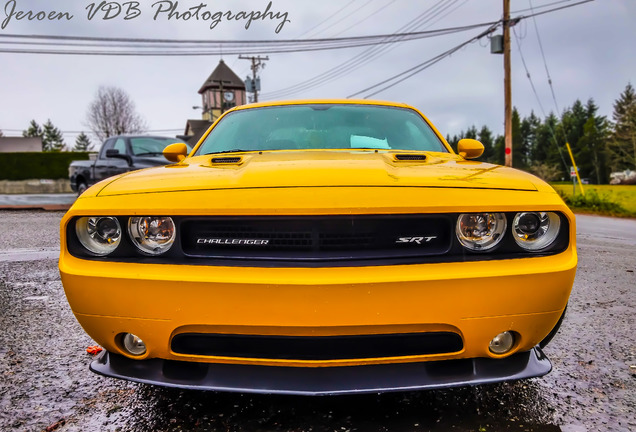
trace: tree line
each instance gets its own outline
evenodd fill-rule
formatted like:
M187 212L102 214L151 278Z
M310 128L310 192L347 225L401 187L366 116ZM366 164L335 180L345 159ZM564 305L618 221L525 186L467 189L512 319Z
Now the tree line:
M102 87L98 91L95 98L88 108L86 124L98 139L102 141L111 136L133 133L141 133L147 128L143 119L135 111L134 104L126 92L118 87ZM66 146L62 133L49 119L41 127L35 120L31 120L28 128L22 132L24 137L38 137L42 139L42 152L59 152L64 150ZM90 138L82 131L76 138L75 143L71 150L84 152L92 149L93 145Z
M571 163L565 144L570 144L581 177L597 184L608 183L610 173L636 169L636 92L629 82L624 90L613 103L612 121L598 114L598 107L592 98L585 103L577 99L572 106L568 107L558 116L552 113L542 120L532 112L522 119L517 109L512 110L513 167L532 172L547 181L568 179ZM135 111L133 102L123 90L115 87L100 87L94 100L88 108L87 124L96 136L102 141L111 136L128 133L140 133L146 129L145 122ZM496 135L486 126L477 129L474 125L456 135L447 137L447 141L455 148L460 138L474 138L484 143L485 150L480 160L496 164L503 164L505 143L502 135ZM42 137L43 151L62 151L65 147L61 131L48 120L42 127L34 119L23 133L24 137ZM93 147L87 135L82 132L76 139L73 151L87 151Z
M521 118L517 109L513 109L512 120L513 167L529 171L548 181L568 179L571 163L566 147L566 141L570 145L581 177L589 179L591 183L601 184L609 182L610 173L628 170L636 170L636 94L630 82L613 104L612 121L598 114L598 107L592 98L584 104L578 99L558 116L551 112L543 121L532 112L529 116ZM474 125L456 135L447 137L447 141L456 148L457 142L462 138L471 138L479 140L484 144L485 150L480 160L496 164L504 164L505 144L503 135L496 135L485 125L479 129Z

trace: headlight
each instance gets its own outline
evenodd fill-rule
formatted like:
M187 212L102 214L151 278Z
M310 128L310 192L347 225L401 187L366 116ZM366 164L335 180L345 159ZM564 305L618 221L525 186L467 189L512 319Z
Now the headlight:
M117 219L113 217L81 217L76 221L75 228L77 236L82 245L88 250L93 253L100 256L104 256L109 254L115 250L121 241L121 228Z
M507 224L505 215L502 213L476 213L472 214L462 214L458 217L456 229L456 235L461 244L468 249L475 251L484 251L494 248L503 238Z
M560 218L555 212L523 212L515 214L512 231L514 239L518 245L527 250L533 251L543 249L547 247L554 242L558 235L560 226Z
M159 255L168 251L174 242L176 235L175 225L171 217L130 217L128 224L128 232L133 243L141 252L150 255Z

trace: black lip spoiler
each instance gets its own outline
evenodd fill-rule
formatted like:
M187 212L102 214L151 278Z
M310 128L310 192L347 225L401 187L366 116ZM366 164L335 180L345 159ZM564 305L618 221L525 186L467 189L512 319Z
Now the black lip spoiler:
M290 367L187 362L158 359L135 360L105 351L91 363L90 369L100 375L142 383L184 389L268 394L314 395L328 395L406 391L478 385L543 376L551 371L552 365L538 346L529 351L518 353L503 359L480 358L410 363L396 363L376 365L329 367Z

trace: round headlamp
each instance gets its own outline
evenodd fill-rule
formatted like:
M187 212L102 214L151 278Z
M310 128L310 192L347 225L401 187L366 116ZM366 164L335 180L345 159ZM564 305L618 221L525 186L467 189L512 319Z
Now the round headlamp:
M128 231L133 244L143 253L149 255L159 255L168 251L173 244L176 236L176 231L174 221L169 217L130 217L128 224Z
M96 255L101 256L105 256L113 252L117 247L121 241L121 237L122 231L118 220L114 217L81 217L76 221L75 226L76 235L80 242L87 250Z
M465 248L474 251L486 251L495 247L503 238L507 225L506 216L502 213L473 213L469 214L461 214L458 218L456 228L456 234L459 241Z
M516 214L513 223L512 231L514 239L518 245L527 250L534 251L543 249L551 245L558 236L560 225L560 218L555 212L522 212Z

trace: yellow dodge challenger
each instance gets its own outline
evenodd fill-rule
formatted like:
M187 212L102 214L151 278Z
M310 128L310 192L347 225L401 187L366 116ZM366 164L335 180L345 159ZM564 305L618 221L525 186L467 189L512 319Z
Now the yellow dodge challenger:
M106 350L91 363L91 370L101 375L164 386L208 390L312 395L393 391L472 385L540 376L550 372L551 364L541 350L558 330L568 302L577 264L574 215L550 186L534 176L509 168L473 161L483 153L483 144L471 139L460 140L457 155L434 126L417 109L398 103L342 100L317 100L264 103L237 107L221 116L188 155L185 143L172 144L163 151L170 165L121 174L96 184L80 196L62 220L59 269L70 306L83 329Z

